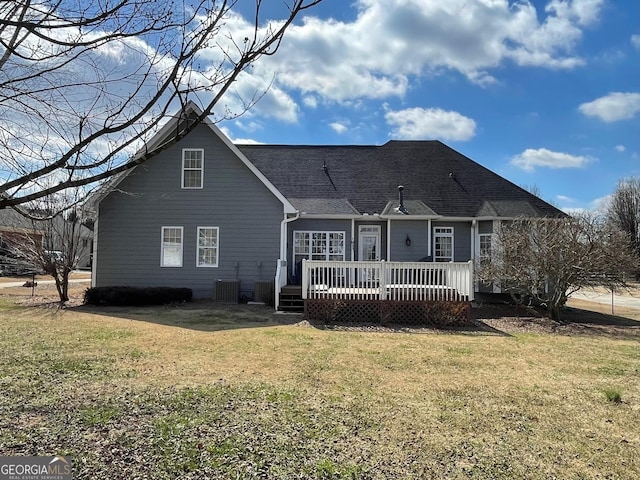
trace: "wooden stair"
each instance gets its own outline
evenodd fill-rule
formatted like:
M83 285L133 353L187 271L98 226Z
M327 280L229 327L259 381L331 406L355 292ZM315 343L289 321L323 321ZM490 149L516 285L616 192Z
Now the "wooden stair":
M281 289L279 305L278 311L300 313L304 312L304 302L302 298L302 287L299 285L286 285Z

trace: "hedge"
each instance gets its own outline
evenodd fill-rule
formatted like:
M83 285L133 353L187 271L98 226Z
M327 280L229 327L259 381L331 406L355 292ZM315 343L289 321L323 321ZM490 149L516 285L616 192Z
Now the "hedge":
M127 306L158 305L190 301L193 296L192 290L187 288L153 287L107 286L109 287L93 287L86 290L84 296L84 304L93 305Z

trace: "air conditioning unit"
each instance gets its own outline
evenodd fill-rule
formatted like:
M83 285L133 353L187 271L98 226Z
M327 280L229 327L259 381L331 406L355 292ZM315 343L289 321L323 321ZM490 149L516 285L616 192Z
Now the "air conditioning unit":
M269 281L256 281L255 286L254 299L255 301L264 303L267 305L273 306L275 301L274 296L274 280Z
M223 303L232 303L237 304L239 300L240 288L240 280L228 280L218 279L215 283L215 301Z

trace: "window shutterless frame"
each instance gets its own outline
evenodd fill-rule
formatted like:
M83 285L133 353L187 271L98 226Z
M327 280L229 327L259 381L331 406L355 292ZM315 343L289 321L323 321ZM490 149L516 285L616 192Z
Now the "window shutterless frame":
M450 262L454 261L454 227L434 227L434 261L439 262Z
M181 187L184 189L203 189L204 169L204 149L198 148L186 148L182 150L182 162Z
M219 253L219 227L197 227L197 236L196 267L211 268L218 267Z
M481 265L487 264L491 261L492 239L493 234L479 234L479 257Z
M306 258L312 260L333 260L344 261L345 257L345 231L294 231L293 237L294 249L294 257Z
M182 267L183 263L183 227L179 226L163 226L161 229L161 256L160 263L161 267Z

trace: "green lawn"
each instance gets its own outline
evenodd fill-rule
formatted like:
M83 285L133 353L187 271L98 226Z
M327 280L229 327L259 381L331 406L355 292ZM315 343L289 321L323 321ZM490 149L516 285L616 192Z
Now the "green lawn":
M627 335L564 335L540 333L503 334L478 332L392 333L326 330L291 324L291 317L273 316L269 310L244 308L69 309L18 307L5 300L0 302L0 455L71 455L76 479L319 478L438 478L627 479L640 478L640 339L635 328Z

